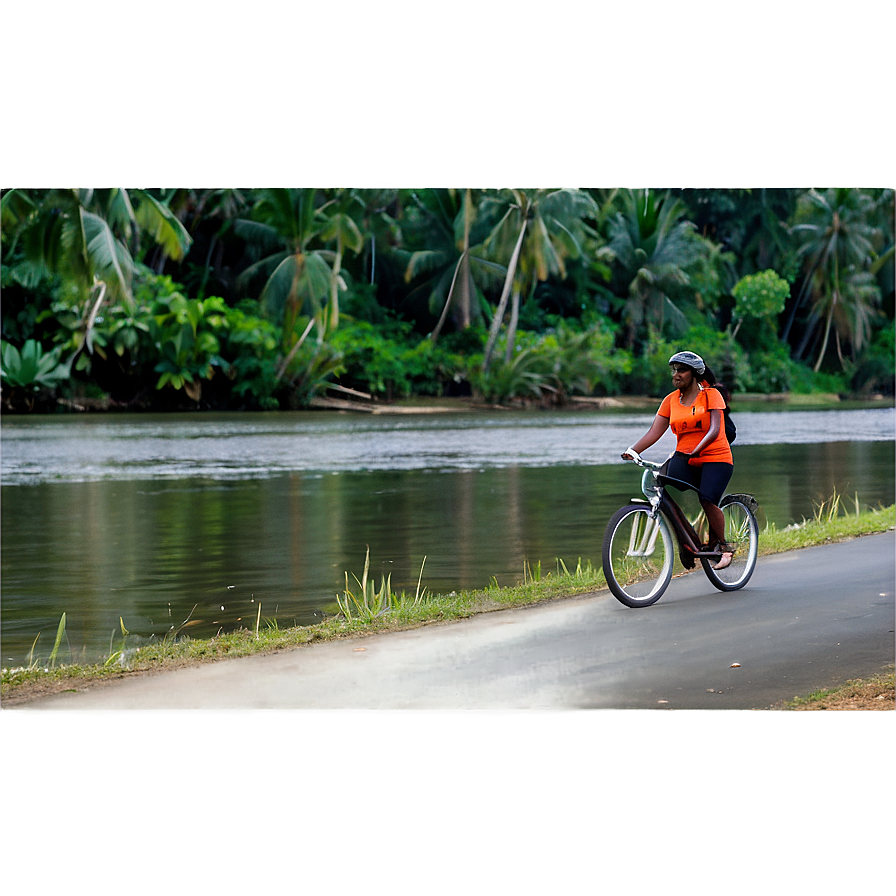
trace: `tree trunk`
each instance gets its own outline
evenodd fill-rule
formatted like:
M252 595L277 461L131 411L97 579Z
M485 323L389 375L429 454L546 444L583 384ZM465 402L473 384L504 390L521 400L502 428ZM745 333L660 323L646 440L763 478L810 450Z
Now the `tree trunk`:
M517 242L511 257L501 296L491 325L483 362L483 371L487 370L489 366L493 349L506 308L520 253L522 244L526 229L527 221L524 219Z
M817 361L813 368L816 373L820 370L827 348L832 320L837 297L835 291L828 314L825 327L824 335L820 352Z
M450 304L454 293L455 285L467 255L462 255L456 266L449 292L439 320L430 337L432 342L436 341L443 325L446 319Z
M466 329L470 326L471 318L471 294L470 245L470 234L472 222L472 209L471 188L466 188L464 200L464 226L463 257L464 264L459 289L458 300L456 304L457 312L454 320L459 329Z
M447 299L438 323L431 336L431 340L435 342L442 328L455 293L455 285L458 287L457 298L454 303L455 311L454 318L457 329L466 329L470 326L471 312L471 280L469 252L470 248L469 242L472 218L471 191L468 187L465 194L464 207L464 236L462 253L455 270Z
M833 288L830 307L827 318L822 346L816 363L813 369L816 374L820 368L827 349L829 335L835 307L839 297L839 262L838 257L835 252L834 257L834 275ZM835 212L835 224L839 221Z
M331 293L330 304L331 308L329 326L330 331L334 331L338 328L339 318L338 281L343 251L342 238L337 236L337 250L335 255L331 277Z
M519 318L520 296L520 292L518 288L514 288L512 293L511 314L507 332L507 344L505 354L505 360L508 364L513 358L515 338Z

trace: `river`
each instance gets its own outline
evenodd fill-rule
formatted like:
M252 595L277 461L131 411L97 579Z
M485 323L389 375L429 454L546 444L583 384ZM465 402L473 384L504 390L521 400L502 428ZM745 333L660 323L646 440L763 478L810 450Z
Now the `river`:
M599 566L602 531L613 510L639 490L639 470L619 460L619 453L648 428L653 412L587 410L572 412L495 412L361 416L319 412L247 414L99 415L4 418L0 435L2 490L2 613L0 617L0 655L4 667L25 664L39 632L35 656L48 656L61 614L66 612L66 634L59 660L94 662L119 644L123 621L132 645L175 628L200 636L257 623L259 605L263 624L309 624L332 610L347 573L360 577L368 545L373 575L391 575L393 589L413 591L423 564L423 584L435 593L519 581L525 564L553 571L560 557L571 568L580 560ZM729 490L754 492L761 503L761 519L782 526L807 516L835 491L866 506L894 503L894 408L853 408L842 410L738 410L734 476ZM674 444L669 433L646 456L661 460Z

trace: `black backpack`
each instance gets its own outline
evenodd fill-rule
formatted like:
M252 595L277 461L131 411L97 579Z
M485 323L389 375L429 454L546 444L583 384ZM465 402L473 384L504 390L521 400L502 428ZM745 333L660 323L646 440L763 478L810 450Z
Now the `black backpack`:
M724 414L724 425L726 438L730 445L735 441L737 434L736 426L730 415L729 399L730 397L727 388L722 384L716 384L711 388L716 388L722 396L725 403Z
M727 388L722 384L717 383L709 388L714 388L720 393L723 398L725 405L723 413L726 438L730 446L736 439L737 433L736 426L730 415L729 398L729 394Z
M726 406L724 410L724 422L726 437L730 445L735 441L737 433L736 426L730 415L730 410L726 401Z

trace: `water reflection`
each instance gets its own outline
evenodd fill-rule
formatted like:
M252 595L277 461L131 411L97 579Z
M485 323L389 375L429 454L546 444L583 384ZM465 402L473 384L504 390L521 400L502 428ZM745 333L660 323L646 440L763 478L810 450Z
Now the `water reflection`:
M573 567L579 558L599 565L602 531L613 510L638 491L639 471L620 462L530 465L519 455L516 463L497 467L388 469L353 472L294 470L240 478L201 476L78 479L68 474L49 477L44 466L37 485L7 485L5 467L2 494L2 663L22 664L38 632L43 632L36 653L48 655L61 613L67 613L67 638L60 658L92 661L109 652L111 640L120 638L119 617L136 637L160 636L186 622L186 630L203 637L241 625L254 627L260 603L262 619L276 618L280 625L311 623L332 607L346 570L360 575L368 544L373 574L391 574L393 587L413 591L425 555L424 584L435 592L485 586L494 575L502 585L519 580L525 562L555 569L557 557ZM863 506L894 503L894 441L890 438L874 441L737 445L732 490L752 491L759 497L766 518L782 525L812 514L813 504L830 496L834 488L848 497L857 492ZM557 433L580 432L579 426L548 425L548 434L503 428L504 452L532 455L531 441L554 444L550 458L572 450ZM82 438L99 458L108 447L100 438ZM184 439L170 440L169 456L182 456ZM614 451L620 428L633 424L617 419L611 424ZM581 434L571 439L576 451L584 450ZM435 432L457 432L457 427L438 424ZM3 426L4 465L9 443ZM76 463L69 456L65 470L72 471ZM144 456L147 447L133 436Z

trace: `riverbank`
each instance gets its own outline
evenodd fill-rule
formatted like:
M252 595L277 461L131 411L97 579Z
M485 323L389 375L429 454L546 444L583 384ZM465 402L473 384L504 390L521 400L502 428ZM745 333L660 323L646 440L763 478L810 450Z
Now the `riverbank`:
M477 614L575 597L606 589L603 573L589 564L570 571L559 561L557 571L527 570L518 585L427 596L423 593L396 596L389 612L369 614L359 612L331 616L316 625L280 629L275 622L262 624L260 614L253 629L244 628L207 639L192 639L175 631L171 637L137 648L119 649L104 663L93 666L61 665L52 669L50 661L35 661L28 668L3 669L0 675L0 702L8 707L62 692L93 687L134 675L146 674L230 658L277 652L319 641L345 639L454 621ZM894 506L836 516L830 512L839 502L821 506L815 518L779 530L771 524L760 535L760 556L843 540L894 529Z
M381 415L439 414L506 410L539 409L539 403L524 399L506 404L487 403L467 396L441 397L414 397L388 402L374 399L368 394L356 390L342 389L338 392L312 399L309 409ZM892 407L896 401L893 396L875 395L840 395L836 393L816 393L806 394L789 392L785 393L735 393L731 399L731 408L754 409L772 407L784 409L832 409ZM646 395L622 395L601 397L571 396L563 407L551 406L552 410L581 410L650 409L656 407L659 397ZM114 402L108 397L101 398L57 399L57 407L60 412L95 414L135 412L134 408ZM183 411L170 411L175 415Z

